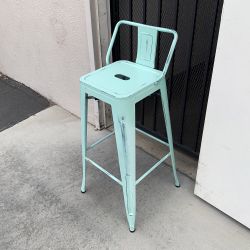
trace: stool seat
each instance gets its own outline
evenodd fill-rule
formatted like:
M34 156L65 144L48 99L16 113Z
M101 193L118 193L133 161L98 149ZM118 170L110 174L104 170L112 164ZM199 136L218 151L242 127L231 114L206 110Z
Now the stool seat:
M90 88L100 91L104 92L117 98L125 98L130 96L148 87L161 78L162 72L158 70L150 68L149 67L132 62L123 60L117 61L104 67L99 69L84 76L80 80L81 82Z

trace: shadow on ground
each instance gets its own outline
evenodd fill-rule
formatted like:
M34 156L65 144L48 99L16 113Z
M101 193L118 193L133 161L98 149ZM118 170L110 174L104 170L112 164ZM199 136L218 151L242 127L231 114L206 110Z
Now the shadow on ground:
M156 170L139 185L137 191L137 229L135 233L129 233L126 221L121 188L102 173L88 165L87 178L87 191L84 195L80 192L81 180L81 157L80 120L57 106L53 106L0 133L0 224L0 243L1 249L146 249L236 249L249 249L250 243L249 231L242 226L193 195L194 183L191 179L179 173L182 186L178 189L173 184L171 169L165 165ZM91 151L88 155L103 165L119 177L114 139L109 139ZM137 152L138 176L157 160L138 148ZM93 142L109 131L94 131L93 127L89 126L89 143Z

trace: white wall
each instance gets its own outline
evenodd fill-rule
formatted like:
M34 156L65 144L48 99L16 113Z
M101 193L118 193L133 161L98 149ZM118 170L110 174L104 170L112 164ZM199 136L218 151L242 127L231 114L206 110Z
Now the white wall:
M233 0L226 0L224 6L214 70L209 98L206 118L202 142L195 190L195 194L240 222L250 228L250 19L249 15L250 3L248 0L243 0L240 2Z
M0 72L1 72L25 84L75 114L79 114L79 80L80 76L95 68L91 25L89 0L55 0L45 1L23 0L0 0Z

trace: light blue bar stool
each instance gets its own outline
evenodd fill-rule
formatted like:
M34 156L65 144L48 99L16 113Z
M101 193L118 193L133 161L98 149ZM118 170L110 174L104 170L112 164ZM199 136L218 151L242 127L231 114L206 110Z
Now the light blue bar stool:
M82 147L83 169L81 192L86 192L86 163L87 161L107 175L122 186L126 213L130 231L135 232L136 208L136 186L149 174L169 157L171 158L175 186L180 186L176 172L174 152L170 119L169 109L165 76L171 60L177 40L177 34L174 30L146 25L128 21L119 21L116 26L107 52L106 59L107 66L85 75L80 78L81 102L81 113ZM140 130L135 127L135 104L160 89L168 140L168 143L161 140ZM96 98L110 104L112 108L114 131L108 135L87 147L87 122L88 98ZM146 135L169 147L169 152L144 174L136 180L136 143L135 139L136 131ZM118 30L121 25L128 25L138 27L138 45L136 63L122 60L110 64L110 55ZM115 133L119 161L121 181L91 159L87 157L87 150L93 147L106 139ZM173 37L172 43L166 61L163 71L154 69L158 32L170 33Z

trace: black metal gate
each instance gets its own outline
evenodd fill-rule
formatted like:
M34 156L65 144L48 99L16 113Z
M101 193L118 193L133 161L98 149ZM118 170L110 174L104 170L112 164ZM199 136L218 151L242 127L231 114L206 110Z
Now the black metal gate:
M174 139L175 144L194 155L198 156L200 148L207 103L212 73L223 3L223 0L111 0L111 16L112 30L117 22L122 19L130 20L157 26L172 28L177 30L179 37L175 53L166 77L170 106L171 119ZM160 98L159 93L155 93L137 104L136 111L136 116L137 126L163 139L166 139L166 135ZM132 28L126 27L122 27L113 51L113 59L116 60L122 59L135 60L137 47L137 32ZM157 68L162 69L169 49L171 40L168 36L160 34L159 38L158 51L156 63Z

